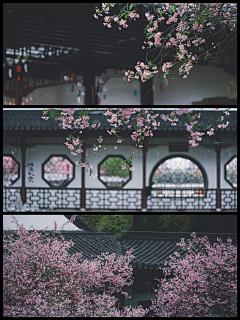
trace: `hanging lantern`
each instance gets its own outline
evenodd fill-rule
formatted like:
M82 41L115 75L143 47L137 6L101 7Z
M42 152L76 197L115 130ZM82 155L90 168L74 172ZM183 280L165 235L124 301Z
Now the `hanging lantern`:
M163 85L164 84L160 83L160 90L162 93L163 89Z
M25 62L24 67L25 74L26 73L28 73L28 66Z
M12 69L11 68L14 63L14 60L11 58L6 58L6 62L9 67L10 67L8 71L9 78L12 78Z
M10 69L9 68L8 73L9 78L12 78L12 69Z
M66 81L66 90L68 90L69 86L68 85L69 77L65 75L64 77L64 81Z
M134 96L137 97L137 90L134 90Z

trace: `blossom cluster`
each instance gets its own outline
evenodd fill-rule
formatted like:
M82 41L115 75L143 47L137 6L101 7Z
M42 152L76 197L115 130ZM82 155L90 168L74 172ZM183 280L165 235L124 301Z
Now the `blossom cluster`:
M220 314L225 317L233 316L237 316L236 302L237 294L237 248L232 245L232 240L228 239L225 245L221 239L217 238L217 243L211 245L206 235L202 238L197 238L194 232L191 234L192 240L188 239L188 244L183 237L177 245L181 247L184 252L175 252L174 256L170 256L170 261L166 261L163 269L164 279L158 280L160 283L159 288L155 290L156 294L156 299L152 300L153 304L150 308L160 317L174 317L178 316L182 317L191 316L199 317L204 316L217 316Z
M119 135L119 127L126 123L128 130L133 126L129 124L131 119L137 121L134 125L135 131L132 133L131 138L139 148L143 148L142 143L145 137L153 137L153 130L157 130L157 127L161 125L156 119L160 114L152 115L152 108L105 108L108 110L102 114L111 118L107 119L111 126L111 130L107 130L109 135L115 135L117 139L117 143L120 144L125 140ZM204 132L199 132L200 128L198 120L201 116L201 112L198 115L190 116L191 108L178 108L167 115L163 114L161 115L161 119L165 121L170 121L172 126L176 126L178 121L177 115L187 114L187 118L191 123L185 123L186 129L189 133L189 143L191 148L196 147L199 145L198 141L201 141L204 134ZM64 122L67 127L71 128L73 122L75 128L79 130L79 125L81 130L78 132L81 134L83 129L88 127L90 118L86 113L80 114L79 118L74 120L73 114L74 110L70 107L68 115L68 111L65 107L63 112L62 108L61 117L57 118ZM67 145L73 155L76 155L83 152L82 145L82 141L79 137L75 138L71 134L65 144ZM81 167L85 167L87 165L90 172L90 178L94 172L93 168L83 156L80 161L76 161L78 166L81 162ZM95 153L103 149L101 144L103 140L101 136L98 140L98 145L93 144L94 148L93 149ZM217 126L220 128L226 128L229 124L229 122L223 123L224 117L223 116L217 120L221 123ZM101 124L97 120L93 121L92 128L99 128ZM169 62L164 64L164 71L167 71L173 65ZM129 170L133 172L134 168L132 165L132 156L129 160ZM207 133L210 136L214 134L214 128L209 127ZM125 164L126 160L122 164L123 171L127 168ZM227 117L230 114L227 108L224 112ZM138 64L142 67L146 65L143 64ZM97 177L97 175L93 175L93 179ZM219 107L214 109L218 111ZM48 111L44 111L45 115ZM116 145L113 149L117 149ZM50 111L52 108L48 108Z
M3 231L3 317L37 317L70 316L80 317L84 316L97 317L112 316L110 317L135 316L142 317L149 311L141 306L137 308L125 307L120 311L116 305L117 301L113 294L118 293L129 299L128 293L124 291L124 287L132 285L133 281L132 277L133 269L130 264L133 258L133 248L118 258L115 254L103 253L92 260L82 259L82 253L69 254L67 250L71 248L74 244L72 240L66 241L62 235L55 232L50 236L44 232L38 232L34 228L33 232L25 230L23 225L19 225L17 219L13 217L18 227L16 231ZM69 222L75 221L74 215ZM56 222L53 231L57 230Z
M224 24L230 27L230 31L236 28L237 8L237 3L230 4L226 3L162 3L160 8L154 8L154 15L146 11L145 16L148 22L145 29L146 37L142 49L146 49L146 45L148 45L147 50L154 46L164 50L175 47L178 50L177 57L182 64L179 69L179 74L186 78L193 66L191 61L198 62L199 57L196 55L191 57L192 53L188 54L188 48L195 47L205 43L206 34L202 38L200 34L206 31L212 33L218 25ZM105 16L103 24L111 29L111 21L118 23L120 29L120 25L127 29L128 25L127 22L128 18L139 18L139 15L132 11L133 4L126 4L119 15L109 16ZM149 79L157 73L155 69L151 70L145 70L145 73L137 64L137 73L129 70L127 73L129 84L132 78L139 79L143 82ZM159 32L160 24L165 20L167 26L173 24L171 30L176 30L176 38L170 33L166 36ZM95 18L104 13L108 15L111 8L115 7L116 3L102 3L102 10L96 9ZM213 48L207 51L206 57L212 56L207 52L217 47L212 43ZM185 55L188 55L188 59L191 59L189 63ZM119 18L125 16L125 20ZM163 66L159 66L159 72ZM166 80L166 72L163 79ZM204 48L199 48L201 52ZM192 38L189 33L193 34Z

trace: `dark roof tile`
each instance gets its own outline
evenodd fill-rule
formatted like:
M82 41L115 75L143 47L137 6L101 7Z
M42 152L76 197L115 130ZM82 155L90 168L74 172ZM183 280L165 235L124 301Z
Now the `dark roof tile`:
M44 130L63 130L60 121L54 119L50 119L46 120L41 119L43 112L42 110L21 110L17 111L3 110L3 126L4 130L29 130L35 131ZM222 111L207 111L207 119L213 118L215 122L206 122L203 114L201 121L204 124L201 130L206 131L207 125L215 123L216 131L218 130L217 125L219 124L216 120L223 115L224 117L224 123L228 120L231 124L225 129L220 128L222 130L233 131L237 130L237 120L236 111L231 111L229 117L225 116ZM158 114L160 115L156 118L157 122L161 122L161 125L156 129L159 131L164 131L168 130L170 131L185 130L185 120L186 114L178 116L179 120L176 126L171 126L171 123L169 121L165 121L160 118L161 113L166 114L168 113L165 111L160 111L154 110L153 114ZM103 115L103 111L88 111L92 121L97 119L101 123L100 130L105 130L111 128L110 123L106 120L111 118ZM127 128L125 124L120 129L126 130ZM77 118L79 111L75 111L75 118ZM98 130L95 128L89 127L88 131L89 130ZM135 122L131 121L129 124L133 125ZM202 111L197 111L193 114L201 112ZM69 131L71 129L66 129Z
M95 232L99 232L99 231L95 229L90 226L85 222L84 222L78 215L73 223L74 225L80 229L84 229L85 233L86 231ZM64 215L66 218L70 220L72 216L73 215Z
M133 268L144 269L159 270L159 268L164 266L165 261L169 261L170 255L174 257L174 252L178 252L181 258L187 253L175 244L180 242L181 238L190 239L190 233L164 232L122 232L122 237L120 238L115 237L112 233L73 231L62 231L61 234L63 235L64 239L68 241L72 239L74 246L68 250L70 254L83 252L83 258L90 260L95 258L102 253L110 252L109 254L115 253L117 257L125 253L125 251L129 250L133 247L134 249L133 254L135 257L132 262ZM237 233L231 233L228 234L224 233L196 233L197 237L207 236L211 243L216 242L217 237L221 238L225 243L229 235L232 239L235 246L237 243ZM52 231L44 231L51 236Z

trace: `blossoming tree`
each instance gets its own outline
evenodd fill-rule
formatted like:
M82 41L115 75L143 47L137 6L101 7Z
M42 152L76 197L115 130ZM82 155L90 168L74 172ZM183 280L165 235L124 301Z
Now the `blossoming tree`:
M116 144L120 144L125 140L119 135L121 125L127 125L128 129L134 129L131 138L137 147L142 148L142 144L145 137L154 137L153 131L159 127L161 123L157 120L158 114L153 115L153 108L107 108L107 111L102 114L105 116L110 116L111 118L106 120L110 123L111 130L107 130L107 134L116 136ZM74 108L61 108L58 118L62 123L63 129L72 128L73 124L76 132L80 129L78 137L74 137L73 134L68 136L66 144L71 151L71 154L76 155L83 152L83 141L80 137L84 129L89 127L91 125L92 128L99 128L102 124L97 120L92 120L92 124L90 124L90 117L85 109L86 108L80 108L79 117L74 120ZM201 124L199 120L201 117L201 113L190 115L191 108L178 108L169 114L161 114L161 119L165 121L170 121L172 126L176 126L180 115L187 114L186 119L186 129L189 133L189 143L191 148L197 147L202 139L204 132L200 132ZM225 128L229 125L229 121L224 122L225 118L224 116L228 117L230 115L229 108L222 112L225 115L216 120L219 121L218 128ZM129 156L128 159L123 161L122 165L122 170L126 170L128 165L130 171L134 170L132 163L132 156ZM78 165L80 162L82 167L88 166L90 173L90 177L94 172L93 167L89 165L89 162L82 156L81 160L76 162ZM102 146L103 139L100 135L96 142L99 144L93 143L93 151L96 152L104 148ZM50 117L55 117L56 111L49 107L48 110L44 110L42 118L47 121L50 118L45 116L50 110ZM210 124L208 127L207 135L211 136L215 134L214 132L215 128ZM133 126L129 124L130 120L135 121ZM93 179L97 177L97 175L93 175ZM219 107L214 109L218 111ZM116 145L113 149L117 149Z
M133 248L118 258L115 254L103 253L96 259L84 260L81 253L77 253L70 256L66 250L73 246L72 240L66 242L58 230L55 222L54 232L50 237L44 232L40 232L34 229L33 232L25 230L23 225L19 225L17 219L13 216L18 229L11 231L4 230L3 235L3 316L23 316L27 317L38 316L107 316L118 317L126 316L143 317L149 309L125 307L120 311L116 305L117 301L113 293L123 294L126 298L130 297L123 289L133 283L132 278L133 269L130 264L133 258ZM161 283L151 307L156 316L205 316L221 314L225 316L237 315L236 305L237 289L237 248L231 244L231 238L224 244L221 239L217 239L218 243L211 245L206 236L198 239L193 232L187 246L183 238L179 244L186 253L183 258L177 251L165 263L164 278L157 281ZM77 215L74 215L67 224L73 222Z
M171 71L176 64L180 77L187 78L194 64L203 59L212 59L208 72L212 70L212 66L218 62L219 57L224 51L229 49L236 45L237 34L236 30L237 12L237 3L152 3L148 4L148 8L145 16L147 20L147 24L144 32L146 36L142 49L147 51L145 63L138 61L135 67L136 72L129 70L124 74L128 77L129 84L134 79L140 79L144 82L163 73L164 82ZM103 3L101 9L97 8L94 17L97 19L105 14L103 25L108 28L112 28L112 23L117 23L119 30L129 27L129 21L139 19L140 15L134 9L140 4L129 3L125 4L109 3ZM115 9L117 4L123 6L119 13ZM115 10L114 14L110 16L111 10Z

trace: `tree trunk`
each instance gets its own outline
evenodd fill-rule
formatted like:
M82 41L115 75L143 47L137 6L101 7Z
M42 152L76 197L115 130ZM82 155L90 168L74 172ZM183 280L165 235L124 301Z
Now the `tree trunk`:
M141 224L142 216L140 215L133 215L133 231L141 231Z

